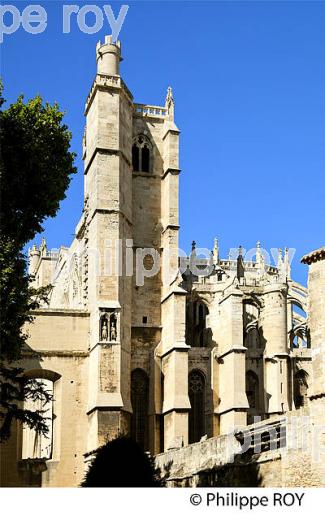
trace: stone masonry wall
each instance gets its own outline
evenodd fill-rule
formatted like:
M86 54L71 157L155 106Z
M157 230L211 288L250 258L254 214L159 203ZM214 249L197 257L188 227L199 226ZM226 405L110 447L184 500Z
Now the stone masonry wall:
M181 448L171 450L156 457L156 467L161 477L165 479L167 487L316 487L324 486L324 477L321 467L321 459L318 461L315 449L315 441L316 437L313 418L306 409L301 413L294 412L278 418L277 423L284 425L283 433L280 438L281 445L275 443L270 449L257 453L251 448L244 452L239 441L235 437L234 433L212 438ZM260 422L253 427L242 429L244 435L276 424L275 419Z

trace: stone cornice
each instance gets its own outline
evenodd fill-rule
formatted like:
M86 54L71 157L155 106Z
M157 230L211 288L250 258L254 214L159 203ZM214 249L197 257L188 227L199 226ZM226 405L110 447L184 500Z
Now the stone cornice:
M131 329L139 329L154 330L158 331L162 330L163 327L160 325L140 324L142 325L131 325Z
M172 296L176 294L177 295L186 296L187 292L187 291L178 286L175 288L174 288L167 293L161 300L161 304L162 304L166 301Z
M89 219L89 225L97 213L102 214L118 214L123 217L128 224L129 224L132 228L133 224L128 218L121 210L113 209L106 209L100 208L102 209L96 208L95 208L92 213Z
M41 309L35 310L29 314L34 315L42 315L57 316L88 317L90 316L90 312L80 309L81 310L75 309L54 309L47 308L45 309Z
M58 357L67 358L80 357L84 358L89 356L89 352L80 350L76 351L71 350L61 350L63 351L55 350L38 350L28 351L23 350L23 356L27 358L32 358L37 357L35 358L44 357Z
M246 347L239 345L234 345L228 350L217 356L217 360L219 361L220 360L226 356L232 353L237 353L241 354L246 353L247 349Z
M181 407L172 406L166 409L167 410L163 409L161 413L162 415L166 415L175 411L175 412L182 413L188 413L191 408L191 406L185 406Z
M161 232L162 236L163 235L168 231L170 230L177 231L181 228L179 227L181 226L173 224L169 224L164 227L164 228Z
M120 76L109 75L107 74L97 73L94 81L92 85L85 104L85 110L84 115L86 116L88 112L94 98L96 94L97 90L106 91L119 91L124 94L129 103L133 106L133 97L131 93L126 85Z
M127 412L133 412L129 405L130 403L126 406L124 405L123 400L121 393L117 391L117 392L108 393L104 392L99 392L95 398L95 400L89 403L87 409L87 415L88 415L96 411L101 411L120 410L122 409Z
M141 177L149 179L159 179L162 177L159 175L154 174L147 172L137 172L133 171L132 174L133 177Z
M104 155L116 155L121 157L127 164L131 169L131 163L122 150L118 149L112 149L97 147L95 147L91 156L84 170L84 175L88 175L87 174L92 164L95 157L96 157L97 153L100 153Z
M220 406L214 409L214 413L217 414L222 415L226 413L228 413L232 411L237 412L246 412L249 410L249 406L239 406L237 407L235 406L222 409Z
M165 171L164 169L163 175L161 177L163 180L168 174L175 175L179 175L181 171L182 170L178 168L174 168L168 167Z
M171 352L176 351L182 351L186 352L190 350L191 347L184 342L179 342L181 343L176 343L169 347L160 354L160 357L161 359L170 354Z
M307 254L302 257L301 262L302 263L307 264L309 265L318 261L321 260L325 259L325 246L322 246L322 247Z
M318 394L314 394L309 397L310 400L312 401L317 399L321 399L325 398L325 393L320 393Z

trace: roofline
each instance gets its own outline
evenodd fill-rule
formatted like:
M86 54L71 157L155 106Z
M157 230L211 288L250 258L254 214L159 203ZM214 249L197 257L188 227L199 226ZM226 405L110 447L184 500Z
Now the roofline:
M310 265L312 263L325 259L325 246L322 246L322 247L311 252L307 254L302 257L301 262L302 263Z

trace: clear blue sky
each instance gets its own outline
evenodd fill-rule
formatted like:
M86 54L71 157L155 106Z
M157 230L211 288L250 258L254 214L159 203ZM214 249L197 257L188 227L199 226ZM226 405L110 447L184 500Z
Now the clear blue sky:
M172 85L176 104L176 122L181 130L180 245L187 252L194 238L199 246L211 248L214 236L219 236L222 256L226 257L228 250L241 244L247 249L254 247L258 238L265 248L289 246L297 250L293 265L293 275L304 284L307 269L298 262L304 253L324 245L325 153L325 2L264 1L152 2L127 2L130 7L120 35L123 48L122 74L136 101L151 104L163 104L168 84ZM29 35L22 29L5 39L2 49L2 74L5 85L5 96L10 103L22 92L29 98L39 93L50 102L56 101L67 111L66 121L73 133L72 147L78 154L78 171L56 218L46 221L45 232L49 247L68 245L80 216L83 202L83 171L81 159L81 142L84 123L83 111L85 99L95 74L95 44L109 32L106 23L99 33L92 35L83 34L74 23L70 34L62 34L62 2L40 2L48 12L48 27L42 35ZM116 14L121 4L88 0L87 4L111 3ZM22 10L27 3L10 1Z

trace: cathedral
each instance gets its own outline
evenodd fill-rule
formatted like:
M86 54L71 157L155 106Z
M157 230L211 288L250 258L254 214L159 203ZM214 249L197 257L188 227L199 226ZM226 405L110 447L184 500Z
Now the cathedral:
M16 424L10 439L1 449L2 486L79 486L88 463L102 444L120 435L129 435L154 456L170 458L240 430L301 413L324 418L325 338L325 248L316 249L301 260L310 267L308 289L291 279L288 249L279 250L276 265L266 262L261 243L257 243L254 256L248 261L240 246L236 255L223 260L216 238L207 259L199 255L194 241L189 257L179 256L179 130L174 120L174 98L170 87L163 106L137 104L120 75L121 47L108 37L96 47L97 73L85 103L86 124L83 138L84 198L83 211L70 246L48 251L44 238L40 247L33 246L29 252L29 268L36 287L50 285L49 301L35 312L35 320L30 324L23 362L26 378L43 379L54 399L43 412L50 430L46 438L25 427ZM27 403L29 407L43 404Z

